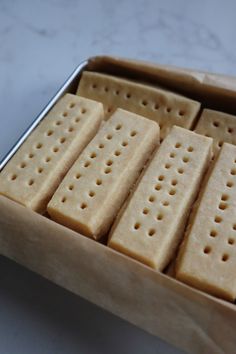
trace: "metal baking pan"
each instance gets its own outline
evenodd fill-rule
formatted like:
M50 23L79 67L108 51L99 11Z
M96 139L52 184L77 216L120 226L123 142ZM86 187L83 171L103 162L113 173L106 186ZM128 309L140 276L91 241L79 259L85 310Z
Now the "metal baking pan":
M87 67L89 60L85 60L80 64L76 68L57 92L45 107L20 137L17 141L9 151L0 161L0 172L12 157L24 142L31 133L38 125L44 118L57 101L63 95L68 92L74 93L78 85L79 79L83 70Z
M73 231L4 197L0 197L0 254L13 260L53 282L143 329L191 353L234 353L236 345L235 329L236 325L236 309L234 305L188 286L165 274L156 271L133 259ZM97 71L160 85L167 88L203 102L203 106L235 114L236 80L232 78L226 78L221 76L180 69L110 57L95 57L82 62L75 70L61 88L0 163L1 170L33 130L37 126L60 97L67 92L75 93L83 69ZM92 262L87 261L92 258Z

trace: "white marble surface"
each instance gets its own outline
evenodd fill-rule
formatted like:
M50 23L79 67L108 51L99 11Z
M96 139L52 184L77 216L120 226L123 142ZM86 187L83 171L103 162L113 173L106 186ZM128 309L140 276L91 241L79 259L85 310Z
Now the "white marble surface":
M218 0L98 0L77 1L73 0L0 0L0 158L6 152L79 62L90 56L103 53L142 59L234 75L236 75L236 43L235 39L236 23L235 19L236 7L235 0L222 1ZM0 257L0 353L9 354L48 353L90 353L136 353L179 353L172 347L76 297L10 262Z

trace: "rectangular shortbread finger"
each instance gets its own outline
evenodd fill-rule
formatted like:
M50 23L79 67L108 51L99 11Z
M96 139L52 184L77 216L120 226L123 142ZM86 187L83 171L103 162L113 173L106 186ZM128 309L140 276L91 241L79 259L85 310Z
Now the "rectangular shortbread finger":
M66 94L63 98L61 98L39 125L32 133L6 166L0 174L0 194L1 194L25 206L42 213L45 211L48 202L64 176L82 150L93 137L98 129L103 118L104 113L102 104L85 98L70 94Z
M138 115L118 109L113 115L109 121L105 123L98 133L85 149L66 176L50 202L47 209L52 219L73 229L87 236L98 239L107 232L120 207L137 178L140 171L153 150L157 145L159 141L159 125Z
M177 260L176 275L178 279L188 284L222 298L232 301L236 299L236 278L235 274L236 264L236 167L236 146L230 144L224 143L216 161L206 186L201 196L194 209L191 222L188 228Z
M165 137L173 125L181 126L191 130L200 109L200 103L177 94L155 87L138 83L109 75L93 72L88 72L84 71L78 87L77 94L102 102L104 104L105 118L109 118L116 108L122 108L158 122L160 129L160 135L162 140Z
M232 144L236 144L236 116L213 110L208 109L204 109L198 122L195 131L200 134L213 138L213 147L214 155L216 155L219 151L224 142Z
M212 139L204 137L188 130L175 126L165 139L149 165L130 200L127 207L115 224L109 239L109 246L138 260L160 271L166 267L174 255L178 244L181 238L188 214L197 192L202 177L211 157L211 151Z

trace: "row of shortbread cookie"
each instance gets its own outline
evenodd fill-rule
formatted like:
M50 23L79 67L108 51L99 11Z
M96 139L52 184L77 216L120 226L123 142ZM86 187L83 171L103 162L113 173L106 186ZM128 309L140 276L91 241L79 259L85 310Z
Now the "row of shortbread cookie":
M110 109L112 103L112 112L118 107L138 113L159 123L162 129L162 138L167 133L173 124L181 125L187 128L191 128L195 120L200 107L200 103L164 90L158 89L128 81L101 74L84 72L80 81L77 93L90 99L68 94L59 101L22 146L4 169L0 175L0 193L38 212L43 213L49 200L65 174L87 144L96 133L102 120L112 113ZM92 100L97 99L103 103L105 108L105 116L101 104ZM105 96L101 97L103 92Z
M235 143L236 117L223 113L204 109L196 126L195 133L179 127L173 127L174 124L190 129L194 127L200 107L199 103L159 88L148 86L102 74L85 72L82 77L77 93L88 98L67 94L61 99L13 157L0 175L0 193L36 211L43 212L47 209L52 219L85 235L98 239L108 232L119 210L123 206L109 234L109 246L138 260L158 270L163 270L174 256L182 238L190 210L199 189L200 184L211 159L212 137L214 155L217 155L224 142ZM233 280L231 269L234 265L234 241L233 205L234 181L223 181L222 169L234 176L233 160L236 159L234 146L225 143L214 167L212 174L204 183L197 205L194 210L177 263L177 278L196 287L230 300L234 300L236 296L236 284ZM153 150L159 145L159 127L157 123L161 126L160 135L163 142L160 148L152 155ZM140 173L151 155L151 160L136 184ZM116 107L121 107L133 112L139 113L148 118L119 109ZM100 123L104 118L109 120L99 129ZM222 180L230 192L223 190ZM212 216L217 212L219 208L221 215ZM101 102L105 108L105 117L103 111ZM223 164L228 155L227 165ZM130 192L136 182L135 190ZM227 234L227 241L222 235ZM214 191L214 198L210 197Z

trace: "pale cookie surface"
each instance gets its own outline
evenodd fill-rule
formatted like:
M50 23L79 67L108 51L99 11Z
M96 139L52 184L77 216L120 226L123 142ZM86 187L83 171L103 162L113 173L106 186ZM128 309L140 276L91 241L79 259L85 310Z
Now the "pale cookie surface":
M93 237L97 239L104 235L108 230L118 211L128 194L150 154L157 145L159 140L159 127L156 123L132 113L118 109L113 115L110 120L105 123L98 133L86 148L80 156L66 176L53 197L48 206L48 211L53 219L87 236Z
M160 126L160 135L162 139L167 135L173 125L176 125L191 129L194 123L200 108L200 103L179 95L170 92L165 90L108 75L92 72L84 72L80 81L77 93L82 96L97 100L104 104L105 118L109 118L116 108L122 108L158 122Z
M236 278L235 274L236 264L236 162L236 146L224 143L220 153L217 158L206 187L197 203L192 217L191 223L187 230L177 261L177 278L182 281L195 287L215 295L229 300L234 301L236 297Z
M232 144L236 144L236 116L217 111L206 109L204 109L198 122L195 131L200 134L213 138L213 145L214 155L217 155L224 142L230 143Z
M6 166L0 174L0 194L20 203L38 212L44 213L48 202L64 176L82 150L93 137L98 129L103 118L104 113L102 104L88 99L79 97L71 94L67 94L61 98L39 125L32 133Z
M203 174L211 157L211 150L212 140L179 127L175 126L163 142L144 174L120 219L118 218L110 235L109 242L109 246L138 260L158 270L163 270L174 255L178 244L181 238L190 207L195 197Z

